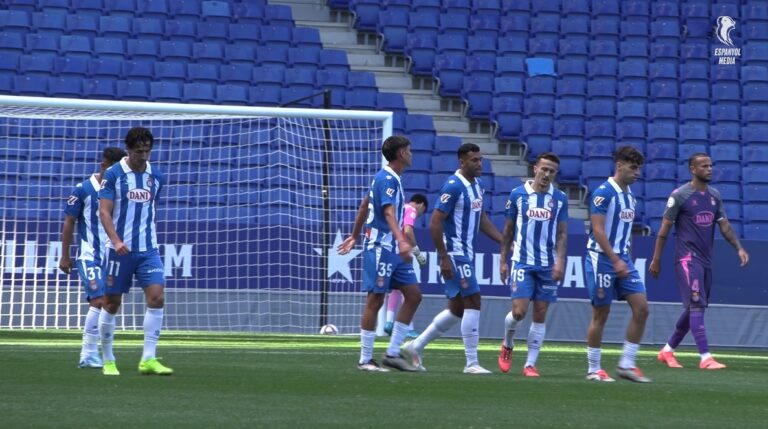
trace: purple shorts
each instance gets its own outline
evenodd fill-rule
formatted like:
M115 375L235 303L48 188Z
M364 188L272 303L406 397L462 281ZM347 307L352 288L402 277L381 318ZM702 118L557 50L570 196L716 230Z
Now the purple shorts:
M706 308L709 302L712 279L711 268L703 265L702 263L688 256L680 259L675 268L677 284L679 288L683 305L687 308Z

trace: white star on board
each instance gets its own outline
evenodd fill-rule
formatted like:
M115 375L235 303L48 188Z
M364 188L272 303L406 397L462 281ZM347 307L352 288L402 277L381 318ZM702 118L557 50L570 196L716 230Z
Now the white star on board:
M340 255L337 250L337 248L343 241L343 239L340 231L338 229L333 243L328 250L328 263L327 270L329 279L334 273L339 273L350 282L354 282L352 276L349 263L357 256L362 253L362 249L353 249L345 255ZM319 255L323 255L323 248L312 248Z

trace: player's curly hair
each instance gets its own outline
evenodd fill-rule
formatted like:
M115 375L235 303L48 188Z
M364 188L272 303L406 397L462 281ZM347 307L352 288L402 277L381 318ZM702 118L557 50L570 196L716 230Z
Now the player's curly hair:
M465 154L472 152L479 152L481 148L477 145L473 143L464 143L458 148L457 152L457 156L460 160Z
M126 152L122 149L117 147L108 147L103 150L102 158L107 161L110 165L114 164L118 162L123 158L127 156Z
M141 127L133 127L127 132L125 139L125 145L127 149L132 149L139 145L140 142L148 142L151 148L153 147L154 139L153 135L147 128Z
M613 156L615 162L625 162L634 163L638 165L643 165L645 160L645 159L642 153L632 146L622 146L617 148Z
M426 212L429 206L427 198L422 194L417 194L419 193L412 195L409 202L413 202L417 204L423 204Z
M382 154L388 162L394 161L397 158L397 154L399 150L405 147L410 146L411 142L407 137L399 135L388 137L384 142L382 146Z

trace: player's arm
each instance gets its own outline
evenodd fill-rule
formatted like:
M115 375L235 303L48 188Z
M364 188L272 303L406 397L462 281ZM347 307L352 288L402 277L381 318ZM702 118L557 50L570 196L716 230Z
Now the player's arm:
M403 229L405 236L412 247L412 252L418 263L422 267L426 265L426 258L419 248L416 241L413 225L409 224L405 224Z
M453 269L451 261L448 254L447 249L443 240L443 223L447 215L446 213L438 209L434 209L430 221L430 233L437 252L441 273L445 279L451 279L453 276Z
M661 266L660 263L661 256L669 233L673 225L672 221L664 217L658 232L653 255L649 268L649 273L656 279L660 273Z
M556 228L555 248L556 247L555 263L553 267L552 276L554 281L557 282L562 281L564 274L565 261L567 245L567 221L558 221Z
M735 232L731 226L727 218L723 217L718 222L720 229L721 233L726 240L737 250L740 261L740 266L745 266L749 261L749 256L748 254L741 244Z
M392 204L388 204L383 207L384 218L398 244L401 259L408 264L412 259L411 251L412 251L411 245L406 238L404 234L400 229L397 219L394 206Z
M614 252L605 230L605 215L603 214L595 213L590 216L594 238L597 243L603 252L610 260L618 277L623 278L628 276L629 272L628 267L624 261Z
M512 242L516 225L516 220L513 218L507 217L502 234L502 237L500 247L500 277L503 284L506 284L509 276L509 253L512 249Z
M490 238L498 243L502 243L502 235L484 211L482 211L480 217L480 230Z
M73 240L76 218L70 215L66 215L64 220L61 240L62 242L62 255L59 264L59 269L66 274L71 274L72 263L70 257L70 247Z
M343 255L349 253L355 245L357 239L360 235L364 221L367 215L369 200L368 195L365 195L362 200L357 212L352 232L337 248L338 254Z
M124 242L119 237L116 231L112 215L114 204L113 200L106 198L100 198L99 207L99 216L106 233L110 240L117 254L122 255L128 254L130 250Z

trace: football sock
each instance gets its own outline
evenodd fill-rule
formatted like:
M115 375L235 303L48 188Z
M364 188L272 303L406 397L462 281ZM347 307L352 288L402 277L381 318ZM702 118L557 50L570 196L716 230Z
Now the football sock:
M467 366L478 364L477 350L479 341L479 325L480 311L473 309L465 309L461 324L461 329L465 352Z
M432 322L422 334L413 341L414 347L420 352L432 341L442 335L462 319L454 315L448 309L444 310L435 317Z
M533 322L532 321L527 340L528 351L527 360L524 366L535 366L541 346L542 346L546 330L546 324Z
M389 345L386 354L393 357L399 356L400 352L400 346L403 342L408 332L408 327L406 324L396 321L394 323Z
M587 347L588 367L588 373L593 373L601 369L601 348L597 348Z
M142 356L142 360L147 360L156 357L156 350L161 331L164 312L164 308L147 308L144 319L144 347Z
M374 331L370 331L361 329L360 333L361 341L361 350L359 363L362 364L366 363L373 358L373 351L376 334Z
M702 362L708 358L710 358L712 356L711 353L708 352L706 353L701 354L701 360Z
M518 321L514 319L512 311L510 311L505 318L505 329L504 346L509 347L514 347L514 337Z
M690 329L690 311L686 308L682 314L681 314L676 323L675 330L670 337L667 343L672 349L677 348L686 335Z
M672 347L671 347L669 343L666 343L664 347L662 349L663 352L674 352L675 349Z
M704 311L692 311L690 314L690 321L691 331L699 352L701 354L709 353L708 342L704 322Z
M81 352L81 358L98 352L99 328L99 316L101 312L101 309L95 307L89 306L89 310L86 316L83 334L83 340Z
M639 349L639 344L632 343L625 340L623 348L622 356L619 363L619 367L627 369L628 368L633 368L637 365L635 363L637 354Z
M99 316L99 331L102 347L103 361L114 361L115 357L113 353L113 343L115 327L115 316L104 309L103 309Z

